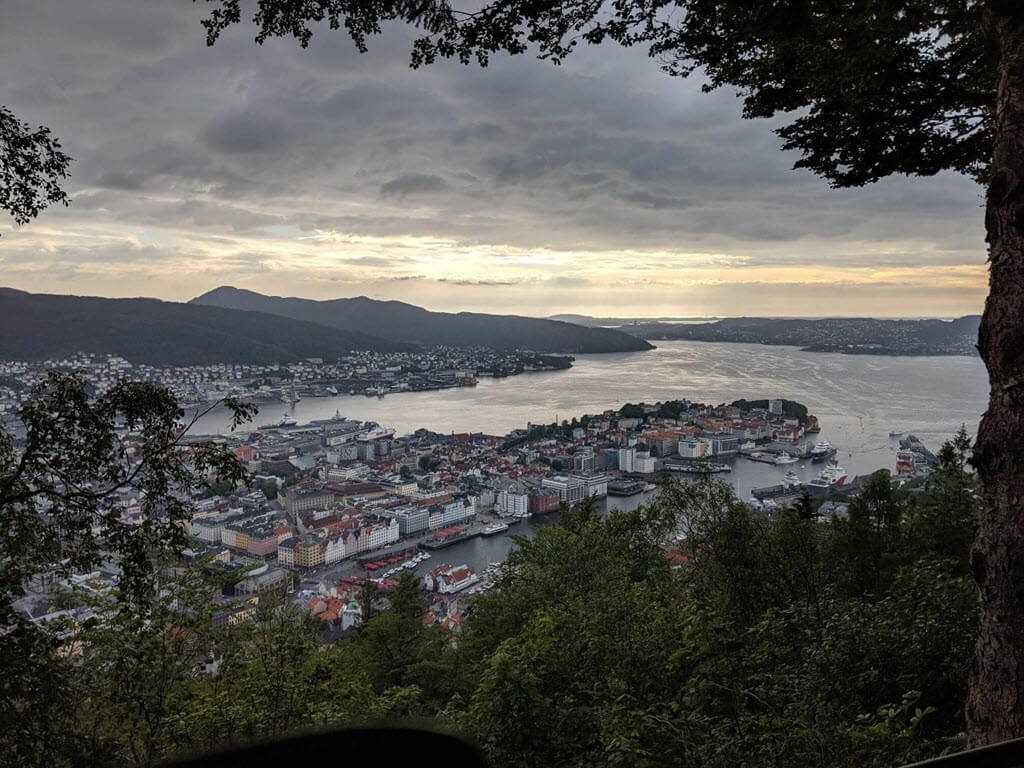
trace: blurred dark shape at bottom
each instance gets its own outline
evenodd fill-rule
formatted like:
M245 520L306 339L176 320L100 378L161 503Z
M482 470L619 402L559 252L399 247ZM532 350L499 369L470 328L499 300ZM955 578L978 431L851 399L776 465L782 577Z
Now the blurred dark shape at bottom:
M235 768L240 765L249 768L278 768L289 765L315 765L327 768L334 766L415 766L422 768L485 768L486 764L478 751L463 741L451 735L427 730L396 727L364 727L302 734L278 740L254 743L199 755L193 755L165 763L163 768Z
M1018 738L972 749L904 766L904 768L1024 768L1024 738Z

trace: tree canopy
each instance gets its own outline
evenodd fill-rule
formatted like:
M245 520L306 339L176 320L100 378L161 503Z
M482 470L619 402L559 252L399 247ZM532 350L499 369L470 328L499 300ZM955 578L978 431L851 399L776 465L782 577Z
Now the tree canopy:
M68 174L71 158L63 152L59 141L52 137L49 127L41 126L35 129L15 116L8 108L0 105L0 210L7 210L18 224L26 224L50 204L58 203L66 205L70 202L62 185Z
M133 528L146 543L137 561L120 534L108 534L74 556L74 568L90 567L98 553L121 555L125 591L92 598L93 618L36 625L6 606L0 746L22 766L148 766L177 754L312 728L405 719L455 730L476 743L493 764L607 766L780 764L891 766L963 746L965 692L977 622L977 601L964 556L979 508L963 435L942 449L940 466L920 493L905 493L880 472L852 504L848 519L821 520L797 507L770 521L738 501L729 485L709 479L664 485L654 504L600 516L592 501L560 512L558 522L522 539L501 570L494 589L469 603L460 634L430 621L418 579L404 572L390 593L380 593L369 580L356 597L365 611L362 625L325 646L318 619L272 594L262 594L250 620L217 623L222 579L203 565L174 560L181 534L162 523L188 518L190 508L173 506L171 489L204 484L214 463L230 476L239 468L203 445L186 462L179 450L157 450L179 434L177 407L164 391L127 384L104 400L84 397L75 378L54 377L24 414L32 453L22 462L6 458L0 478L9 480L3 510L24 523L4 532L5 556L65 568L27 529L26 493L64 505L65 491L112 492L123 485L125 464L114 435L125 414L146 437L139 474L154 499L152 528ZM69 535L52 528L57 543L88 543L64 512ZM63 593L55 601L68 608L82 597ZM90 481L68 473L81 461ZM50 441L58 429L70 439Z

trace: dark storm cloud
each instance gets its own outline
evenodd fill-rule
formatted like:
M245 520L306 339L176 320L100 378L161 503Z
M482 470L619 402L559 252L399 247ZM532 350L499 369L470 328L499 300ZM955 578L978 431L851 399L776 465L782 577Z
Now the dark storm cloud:
M464 144L470 140L491 141L503 136L506 132L504 128L500 125L489 123L480 123L471 125L462 126L454 131L452 140L454 144Z
M444 178L433 174L413 173L408 173L393 179L381 185L380 194L385 197L402 197L407 195L439 192L448 188L448 184Z
M285 39L255 46L250 28L231 30L214 49L205 47L201 3L127 3L122 0L4 0L0 26L0 69L11 86L2 100L28 121L50 125L76 160L71 184L77 198L69 211L48 212L40 223L59 227L69 220L136 231L191 231L196 241L227 246L235 235L437 238L463 246L582 250L634 249L739 251L765 245L764 264L841 263L850 264L981 263L980 191L972 182L948 173L928 180L892 179L864 190L834 191L807 172L791 170L795 155L779 152L772 121L742 121L733 93L702 94L698 83L669 79L639 50L583 50L558 68L526 57L497 58L484 70L448 62L413 72L407 67L411 30L390 27L360 56L342 33L319 32L308 51ZM920 248L900 248L890 257L863 254L848 243L914 240ZM394 266L384 261L359 263L362 268ZM399 240L391 249L417 249Z
M210 149L227 154L277 152L287 151L287 132L284 123L253 111L247 110L229 115L210 124L204 132L202 138Z

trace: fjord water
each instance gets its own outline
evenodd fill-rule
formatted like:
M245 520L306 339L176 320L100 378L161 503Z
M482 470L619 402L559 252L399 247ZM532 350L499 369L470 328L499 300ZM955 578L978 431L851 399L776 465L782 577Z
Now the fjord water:
M572 370L527 374L496 380L483 378L476 387L389 395L384 397L348 396L303 399L290 409L285 403L263 404L254 424L276 422L286 410L301 423L333 416L337 411L349 418L375 421L406 434L422 426L438 432L479 432L502 435L529 422L544 423L620 407L627 402L685 399L719 405L740 398L755 399L781 397L802 402L820 419L821 435L840 450L836 458L851 476L893 466L898 443L889 432L912 432L934 451L964 423L973 434L986 403L987 381L984 365L974 356L896 357L803 352L799 348L750 344L662 341L654 351L578 356ZM778 467L733 458L733 472L719 476L733 484L739 497L747 499L751 488L775 484L791 469L805 480L812 479L822 467L811 463ZM507 535L465 542L438 553L438 558L422 563L417 572L441 560L469 564L478 569L503 558L512 544ZM194 430L198 433L222 433L230 427L229 414L219 409L202 418ZM606 500L606 507L633 508L649 494ZM511 532L532 537L534 522L514 526Z
M900 357L803 352L799 348L750 344L662 341L654 351L578 356L572 370L527 374L501 379L482 378L476 387L370 397L360 395L302 399L293 408L284 403L262 404L254 424L275 422L287 411L301 423L333 416L336 411L349 418L375 421L405 434L422 427L443 433L472 431L500 435L531 423L546 423L619 407L627 402L681 399L717 404L741 398L754 399L781 397L802 402L820 419L822 435L839 448L838 459L854 474L892 466L896 445L889 432L913 432L934 450L964 423L972 434L986 404L987 377L980 358L958 356ZM216 409L195 426L196 433L222 433L230 428L228 413ZM775 477L775 467L765 467Z

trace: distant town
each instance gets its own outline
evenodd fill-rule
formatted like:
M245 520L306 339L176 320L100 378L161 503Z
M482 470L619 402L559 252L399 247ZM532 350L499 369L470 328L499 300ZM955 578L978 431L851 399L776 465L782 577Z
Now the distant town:
M403 352L356 351L347 353L337 361L310 358L300 362L262 365L225 363L177 367L162 367L133 363L119 356L81 353L66 358L37 361L0 361L0 414L14 411L50 371L78 371L98 393L106 391L120 379L147 381L169 388L182 404L215 402L231 396L258 403L275 401L292 402L302 398L354 394L381 396L393 393L432 390L475 385L479 377L507 377L529 372L561 370L572 367L573 357L520 351L498 351L488 348L457 348L440 346L425 351Z
M635 496L653 491L659 476L702 477L731 471L737 460L788 466L799 461L822 465L816 479L803 483L790 471L778 485L755 489L747 504L769 516L807 491L822 516L841 516L865 478L850 478L835 460L836 449L816 436L820 429L815 416L799 403L779 398L711 406L683 400L649 404L627 404L618 409L549 424L531 424L501 436L478 433L437 434L422 428L404 437L379 424L336 417L304 424L282 423L235 435L186 435L186 441L214 441L235 455L252 474L249 487L214 487L193 500L197 511L190 524L191 544L183 556L218 575L223 585L216 622L230 624L253 617L261 597L270 594L293 601L321 621L325 638L340 635L360 623L367 607L384 611L401 572L418 568L421 587L433 597L425 620L458 632L469 600L490 589L502 567L501 559L478 568L445 554L474 537L503 537L523 524L592 498ZM90 615L89 601L67 597L109 590L117 583L114 566L59 582L37 578L17 607L39 623L60 617L82 620ZM895 472L909 480L927 473L935 458L910 436L903 441ZM111 501L112 508L126 524L143 521L143 501L126 490ZM124 372L109 358L91 372L97 386ZM293 378L304 383L321 370L318 363L288 367ZM28 385L31 375L9 364L4 374ZM267 374L242 367L240 377L247 380ZM356 368L369 367L369 360L350 362ZM208 381L197 372L197 388ZM225 378L219 369L209 382Z

